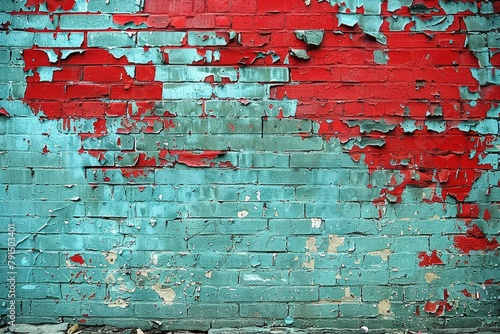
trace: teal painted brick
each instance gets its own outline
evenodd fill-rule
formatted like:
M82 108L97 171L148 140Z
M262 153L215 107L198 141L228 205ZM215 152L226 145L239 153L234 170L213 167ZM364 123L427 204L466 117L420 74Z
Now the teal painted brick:
M222 46L227 45L228 42L224 36L220 36L217 32L207 31L188 31L188 44L191 46Z
M0 32L0 46L5 47L26 47L28 48L34 45L35 38L35 34L31 32L17 31L10 31L8 32Z
M183 187L178 190L178 199L181 201L213 200L224 201L235 201L239 200L241 188L237 186L222 186L203 186L191 186Z
M181 82L202 82L211 76L215 82L222 82L225 78L233 81L237 81L237 70L231 67L223 67L193 66L171 65L163 65L159 66L156 66L155 79L156 81Z
M252 252L281 252L286 251L287 245L287 239L284 237L278 237L272 236L266 233L261 233L263 234L255 237L251 236L243 236L235 238L235 250L239 252L245 251Z
M206 171L206 182L213 184L244 184L242 185L257 183L257 171L251 170L243 170L237 169L233 170L221 169L210 169Z
M263 219L224 219L217 223L216 228L216 234L227 234L236 235L234 234L243 235L248 235L255 234L261 231L267 230L268 225L267 220Z
M360 207L359 203L352 203L347 202L339 204L335 203L330 204L322 203L306 203L306 217L309 218L323 217L325 214L329 215L334 214L340 217L345 218L349 218L360 217Z
M14 99L20 99L24 98L26 89L27 88L27 84L18 82L12 82L10 83L11 89L11 97Z
M233 248L233 239L229 236L219 236L221 237L213 236L195 236L188 240L188 246L189 250L199 252L203 252L209 250L224 252L226 252Z
M30 201L4 201L0 203L0 212L5 216L16 216L21 215L32 214L32 215L36 213L36 206L34 202Z
M216 97L223 99L236 99L245 98L249 99L264 98L269 98L269 94L270 86L256 83L237 83L235 84L224 84L216 85L213 92Z
M219 297L221 302L260 302L265 300L266 287L244 286L246 287L239 286L234 287L221 287L219 291Z
M289 76L289 72L288 68L284 67L241 67L240 70L240 82L287 82L290 80Z
M136 35L130 35L125 32L89 32L87 35L87 45L90 47L130 47L135 46L136 42Z
M306 120L300 120L289 118L277 119L269 118L263 122L263 132L270 134L291 134L312 133L313 122Z
M132 317L135 315L134 312L135 307L130 306L126 307L113 307L115 300L107 300L103 302L102 301L88 302L82 303L82 313L87 314L91 318L94 316L99 316L105 314L109 317Z
M190 84L184 83L173 84L169 83L164 83L162 97L165 99L176 99L181 98L192 99L209 98L212 96L213 92L212 86L208 83L194 83Z
M294 116L297 105L297 100L286 100L282 101L274 100L251 100L241 103L245 101L223 100L210 100L205 102L205 106L206 110L217 116L243 116L262 117L262 116L277 117L281 112L284 117Z
M170 49L164 50L168 58L168 64L192 64L201 61L205 57L199 54L197 49L193 48L184 48L182 49Z
M415 252L428 251L430 242L429 237L423 236L419 237L415 236L408 237L400 236L394 239L394 251L399 253L410 252Z
M200 184L206 184L206 171L202 169L168 169L159 169L155 170L155 180L156 184L172 185L187 184L195 185Z
M106 297L106 290L103 285L93 284L85 284L87 283L77 284L70 283L68 284L62 284L58 286L59 294L62 294L62 299L73 301L73 300L80 301L84 304L90 303L91 306L87 306L89 310L95 312L97 311L94 307L92 300L104 300Z
M144 48L116 48L112 48L108 51L117 59L125 56L130 63L135 64L148 64L150 63L155 64L159 64L163 62L163 56L161 50L158 48L149 48L145 51ZM124 37L122 37L124 43L126 42Z
M98 202L87 202L84 204L85 208L85 216L98 217L135 217L135 206L131 204L124 202L112 202L100 201Z
M220 252L214 251L205 251L199 255L198 263L201 268L218 270L219 269L223 266L224 262L224 256L219 253Z
M398 242L401 237L394 238L386 236L376 236L370 237L370 241L371 242L367 243L365 238L354 236L349 238L350 249L351 248L364 253L367 252L379 251L387 249L393 250L395 248L393 245ZM405 238L405 242L410 241L410 238Z
M18 255L16 261L18 266L25 266L32 267L36 266L51 267L57 267L60 265L59 254L55 252L45 252L43 253L33 253Z
M306 259L306 258L305 254L287 253L279 253L277 254L276 255L275 266L278 268L282 268L297 269L302 268L304 267L304 263L310 259Z
M296 188L296 193L297 199L302 201L321 202L333 203L339 201L339 189L343 189L341 191L345 190L336 185L328 186L318 186L306 185L304 186L300 186Z
M203 111L202 103L200 101L196 100L182 99L184 100L161 101L155 103L155 114L163 116L166 112L178 116L198 116L202 115ZM204 103L210 102L209 100Z
M84 39L84 33L74 32L68 33L35 33L34 38L34 44L40 47L81 47L83 43Z
M88 0L88 12L113 13L135 13L140 11L143 7L143 1L131 0L108 0L110 1L102 0Z
M285 168L289 167L289 159L290 159L288 154L282 154L263 152L257 152L255 153L249 153L250 161L250 167L266 167L270 168L272 167L281 168Z
M298 153L294 152L290 154L290 167L295 168L333 168L341 166L341 161L337 155L330 153L319 153L315 152L311 153Z
M31 144L28 136L16 135L5 135L0 137L0 144L3 150L12 151L26 151L30 149Z
M296 286L292 287L271 287L267 288L265 295L266 300L275 301L319 301L319 296L318 287L307 287Z
M339 305L339 316L349 318L367 318L376 317L378 314L378 310L376 306L371 303L354 303L350 304L344 303Z
M301 169L297 170L285 169L266 169L262 170L258 170L258 183L264 185L268 184L281 185L297 185L306 184L311 181L311 173L309 170Z
M60 300L35 300L31 302L30 315L39 316L77 316L81 316L81 308L80 304L73 302L68 302Z
M240 272L240 278L241 284L246 285L259 286L263 285L268 286L274 286L287 285L288 281L288 272L284 272L278 271L279 272L259 271L249 271L245 272Z
M63 30L94 30L107 29L113 26L112 20L112 16L108 14L89 15L89 14L81 15L83 14L76 14L66 15L64 14L60 16L59 23L59 27Z
M265 217L272 218L291 218L296 219L301 218L305 218L305 208L304 203L300 202L291 202L285 201L283 202L267 202L263 213Z
M90 249L109 250L122 245L122 237L118 237L108 236L97 239L90 235L76 235L67 235L63 236L59 235L38 235L35 241L35 244L38 249L45 251L50 251L64 249L69 252L73 251L76 253L82 253L84 249Z
M325 225L323 221L315 219L293 219L295 220L287 219L269 219L269 231L276 235L320 235L324 233Z
M318 270L316 269L312 271L308 270L294 270L290 271L290 284L293 286L333 286L337 285L336 272L331 270ZM319 299L319 291L318 293L318 301Z
M339 318L339 305L334 303L320 304L294 304L296 303L290 305L290 311L289 316L296 318L306 318L310 319L321 318Z
M61 299L62 297L61 290L61 286L58 284L45 284L28 283L24 284L19 284L16 288L16 294L19 298L24 299Z
M137 44L140 46L150 46L154 47L171 46L181 46L185 37L186 37L186 32L173 32L155 31L153 32L138 32L137 37Z
M9 64L10 62L10 51L7 49L0 49L0 63L3 64Z
M292 201L296 200L295 191L295 187L292 185L288 186L256 185L247 185L240 188L239 191L239 200L242 201Z
M339 285L370 285L374 284L387 285L389 282L389 272L385 271L375 270L364 270L355 269L351 270L342 270L341 274L341 278L339 280Z
M357 286L343 287L321 287L320 285L319 292L320 300L333 301L343 302L360 300L361 296L361 287Z
M168 203L169 204L162 204L158 205L158 203L154 202L141 202L135 204L136 212L136 217L142 217L146 218L150 217L155 218L174 218L179 217L181 213L176 205Z
M175 303L170 305L165 305L160 302L156 303L136 303L134 306L134 316L140 318L149 318L154 317L156 318L158 314L162 314L161 318L166 319L186 318L188 312L187 308L185 304L180 304Z
M2 82L21 81L25 80L25 75L24 71L22 67L16 67L8 66L10 67L4 66L0 66L0 81Z
M11 97L10 92L11 91L10 84L8 83L0 83L0 97L3 99L7 99Z
M30 169L22 168L24 169L19 169L0 169L0 184L28 184L32 183L33 171Z
M288 313L288 305L285 303L278 303L274 302L272 303L244 303L240 305L240 316L247 318L283 318L287 317Z
M385 299L392 301L403 301L403 288L396 286L393 287L389 286L378 286L362 286L362 301L377 302Z
M90 168L86 170L86 178L89 183L93 183L118 184L125 184L131 182L132 179L136 182L151 184L154 183L154 169L146 169L142 170L139 176L133 177L126 173L128 172L117 169L90 169Z
M276 149L283 152L290 151L290 152L297 151L317 151L322 150L324 146L324 140L318 137L307 137L303 138L299 136L293 135L291 136L279 136L276 141Z
M66 169L43 169L33 169L33 184L59 184L66 185L78 183L86 183L85 179L84 170L78 168Z
M207 318L213 319L218 318L230 318L237 317L239 312L239 306L236 304L215 304L211 303L209 304L197 304L189 305L188 312L189 317L206 319Z
M197 264L197 255L184 252L159 251L155 250L149 251L142 251L136 250L129 263L133 267L156 268L154 267L163 268L173 268L177 267L180 268L195 267ZM141 295L136 295L135 298L141 298Z
M276 146L275 141L276 135L253 136L243 135L231 135L223 141L219 140L224 148L228 148L235 151L245 151L249 150L262 151L270 151L272 152L276 150Z
M83 140L83 148L91 150L132 150L134 147L134 139L132 136L114 135L109 135L98 138L88 138Z

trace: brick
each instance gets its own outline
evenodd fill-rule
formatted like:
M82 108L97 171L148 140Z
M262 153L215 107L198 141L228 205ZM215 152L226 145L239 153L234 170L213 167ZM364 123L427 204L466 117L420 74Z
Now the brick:
M245 98L249 99L262 98L269 98L269 86L256 83L238 83L236 84L215 85L213 93L219 98L224 99L234 99Z
M138 32L137 37L137 44L140 46L163 47L164 46L181 46L185 37L186 37L186 33L182 32L161 32L155 31L157 32Z
M159 81L178 82L201 82L212 77L215 82L221 82L226 79L233 81L237 81L237 72L234 68L228 67L216 67L194 66L186 66L168 65L166 66L157 66L156 69L155 80Z
M290 317L307 317L308 319L321 318L338 318L339 314L339 304L291 304L290 307Z
M265 303L267 304L259 303L245 303L240 306L240 314L242 317L259 318L285 318L288 314L288 305L283 303Z
M138 12L142 9L142 5L134 0L112 0L108 1L96 0L89 0L87 6L89 12L112 13L134 13Z
M240 82L289 82L289 75L288 68L282 68L274 67L270 68L264 67L242 67L240 70Z
M93 15L87 14L83 15L79 14L72 14L70 15L61 15L59 21L59 27L63 30L83 29L88 30L96 30L107 29L112 27L112 16L107 14L103 14Z
M188 313L189 317L196 318L207 318L207 317L220 319L221 318L230 318L238 316L239 308L237 304L217 304L211 303L209 304L195 304L189 306Z
M87 45L90 47L130 47L135 46L136 41L136 36L134 35L131 36L125 32L89 32L87 35Z
M163 83L163 91L162 95L163 99L177 99L181 97L189 99L194 99L209 98L213 95L213 90L212 86L208 83L197 83L193 84L181 83L175 84L167 83Z
M83 43L84 39L84 34L76 32L72 32L68 33L36 33L34 36L34 44L40 47L81 47Z
M0 32L0 46L5 47L24 47L28 48L34 45L35 38L35 34L31 32L17 31L11 31L7 32Z

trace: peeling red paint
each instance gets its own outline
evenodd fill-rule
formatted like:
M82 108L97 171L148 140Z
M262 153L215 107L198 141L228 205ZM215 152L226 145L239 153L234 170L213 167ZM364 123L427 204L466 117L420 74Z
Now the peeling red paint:
M433 250L431 255L430 256L425 252L421 252L417 255L420 260L419 266L422 267L430 266L435 265L444 265L444 264L437 254L437 250Z
M45 154L50 153L50 150L49 150L47 145L44 145L43 149L42 147L42 154Z
M206 151L194 152L179 150L169 150L169 154L176 157L178 163L184 164L191 167L210 167L214 159L226 153L223 151Z
M491 240L488 240L482 230L475 224L467 230L466 235L458 235L454 237L454 242L453 246L458 249L463 253L467 254L471 251L491 251L497 249L499 246L499 244L495 237L492 237Z
M85 262L83 258L80 254L76 254L72 256L69 259L74 262L79 264L83 265Z
M444 299L443 301L439 301L433 302L429 301L425 304L424 309L425 312L434 314L438 317L442 315L447 311L452 311L453 307L448 301L449 295L447 290L445 288L444 293Z
M45 4L46 4L48 10L51 12L58 10L60 8L66 11L71 10L74 6L76 2L76 0L28 0L25 5L27 7L31 7L35 6L37 11L38 9L39 11L40 5Z
M467 297L471 298L472 296L472 295L467 289L463 289L462 291L461 289L462 294L466 297Z
M10 116L10 115L7 110L3 109L5 108L0 108L0 116L4 116L9 118Z

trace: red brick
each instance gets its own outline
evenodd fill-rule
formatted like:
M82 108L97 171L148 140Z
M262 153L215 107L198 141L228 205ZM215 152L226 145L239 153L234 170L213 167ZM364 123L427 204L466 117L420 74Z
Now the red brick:
M148 99L162 99L162 83L152 83L148 84L140 85L138 84L130 86L122 85L115 85L111 86L110 98L118 100L123 99L137 100Z

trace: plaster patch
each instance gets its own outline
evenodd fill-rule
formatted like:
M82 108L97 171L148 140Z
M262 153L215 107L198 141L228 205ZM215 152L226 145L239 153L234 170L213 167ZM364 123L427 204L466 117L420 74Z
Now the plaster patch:
M425 275L425 279L427 283L431 283L433 281L437 279L440 279L440 277L436 275L438 274L432 273L426 273Z
M391 312L390 311L391 304L389 300L385 299L378 303L378 314L381 315L385 316L390 315Z
M337 248L342 245L344 244L344 237L340 237L337 235L329 235L329 243L327 251L329 253L337 253Z
M321 226L322 220L319 218L311 218L311 226L313 229L316 228L318 229L322 227Z
M106 259L106 261L110 264L114 264L116 262L117 258L117 253L114 251L104 251L106 252L102 252L102 254Z
M129 301L125 299L119 298L115 301L111 301L107 303L106 303L108 307L113 308L127 308L129 305Z
M391 253L391 250L389 249L385 249L383 250L370 252L367 254L375 256L377 255L381 256L381 257L383 261L387 261Z
M237 213L238 218L246 218L244 217L248 216L249 212L245 210L241 210L243 211L238 212L238 215Z
M173 289L169 288L162 288L160 284L159 283L153 286L152 285L152 289L162 298L164 302L162 303L169 305L173 304L173 302L176 296L176 294Z

